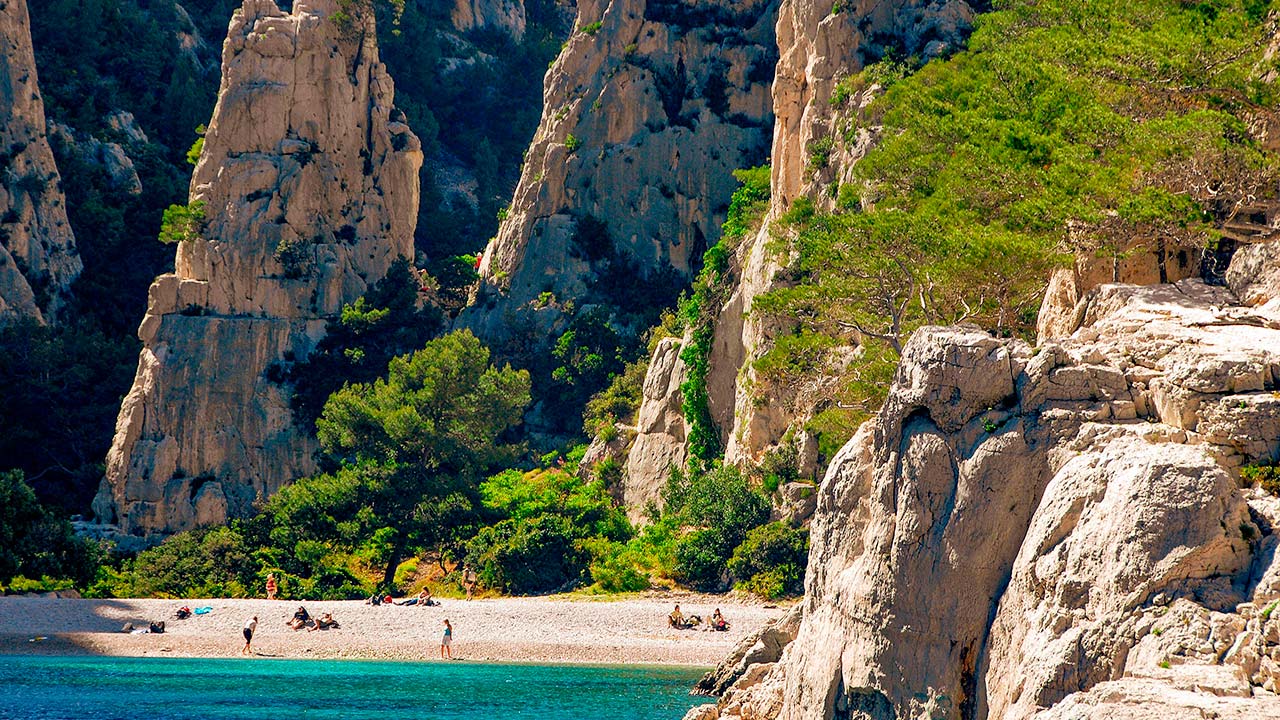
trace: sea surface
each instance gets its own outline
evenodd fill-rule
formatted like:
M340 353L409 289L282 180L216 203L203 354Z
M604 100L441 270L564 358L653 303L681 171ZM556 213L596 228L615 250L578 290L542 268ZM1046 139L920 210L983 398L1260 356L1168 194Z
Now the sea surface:
M19 720L31 719L156 720L195 718L214 720L288 720L332 718L373 718L383 720L679 720L689 708L709 701L687 693L703 671L698 668L492 664L466 661L405 663L401 662L256 659L209 659L0 656L0 718Z

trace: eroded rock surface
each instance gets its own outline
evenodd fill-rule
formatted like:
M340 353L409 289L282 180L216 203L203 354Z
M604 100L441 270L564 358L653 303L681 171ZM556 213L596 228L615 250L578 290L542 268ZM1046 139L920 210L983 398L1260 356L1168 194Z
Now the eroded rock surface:
M1280 718L1276 687L1280 653L1280 569L1275 561L1280 500L1241 483L1239 467L1280 459L1280 313L1261 295L1244 308L1230 290L1188 280L1155 286L1101 285L1082 300L1081 326L1072 336L1034 348L963 327L922 329L908 342L887 403L837 455L819 491L801 628L779 662L761 673L748 691L727 694L715 711L699 709L700 718L1080 718L1215 717Z
M580 304L593 293L606 300L613 291L601 277L609 267L624 281L691 275L706 248L717 241L730 197L737 184L731 172L762 163L767 156L772 117L769 87L776 50L773 34L777 0L689 2L682 0L592 0L580 3L575 31L545 79L543 119L533 140L508 215L481 261L482 282L473 306L463 315L463 322L492 343L501 343L518 328L543 342L565 317L566 302Z
M526 28L526 13L522 0L456 0L450 16L455 28L463 32L478 30L494 30L502 32L511 37L514 42L521 42Z
M291 12L281 11L272 0L247 0L232 20L223 52L223 81L191 187L191 201L206 215L197 237L178 243L175 272L157 278L150 290L148 311L138 332L144 344L134 385L123 403L95 512L134 536L164 534L245 514L255 500L314 470L314 441L294 426L286 390L268 377L271 364L304 360L325 331L325 322L382 277L397 258L411 257L422 155L418 141L393 105L393 84L379 60L371 16L335 22L336 0L297 0Z
M55 318L83 267L67 217L60 177L48 141L43 101L39 90L26 0L11 0L0 4L0 319L17 316L33 318L41 322Z

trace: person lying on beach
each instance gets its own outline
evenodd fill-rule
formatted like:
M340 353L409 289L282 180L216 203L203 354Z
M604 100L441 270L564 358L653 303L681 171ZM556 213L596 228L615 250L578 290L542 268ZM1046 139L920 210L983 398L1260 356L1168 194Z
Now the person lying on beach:
M314 627L308 629L309 632L317 630L339 629L339 624L333 617L331 613L326 613L316 619Z
M417 596L407 599L396 604L402 606L429 606L438 604L432 598L430 591L424 587Z
M310 623L311 617L302 605L298 609L294 614L292 619L287 623L291 629L296 630L301 629Z

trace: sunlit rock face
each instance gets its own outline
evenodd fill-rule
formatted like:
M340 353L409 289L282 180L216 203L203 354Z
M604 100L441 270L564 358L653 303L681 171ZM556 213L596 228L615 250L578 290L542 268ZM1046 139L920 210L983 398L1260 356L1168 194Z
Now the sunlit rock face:
M1237 292L1192 280L1148 286L1102 284L1081 299L1073 334L1035 348L970 328L924 328L906 346L887 403L838 454L820 487L800 630L778 664L729 691L708 718L993 718L1280 717L1280 703L1271 692L1280 682L1280 617L1268 610L1280 596L1280 564L1275 563L1280 500L1241 480L1241 468L1280 458L1280 312L1267 274L1245 271L1276 248L1261 246L1236 257Z
M67 217L60 176L48 141L43 101L39 90L26 0L11 0L0 4L0 323L18 317L32 318L39 322L55 321L83 267Z
M179 242L174 273L159 276L150 289L149 308L138 332L144 343L134 384L123 404L95 512L130 534L152 537L249 513L253 502L314 469L314 440L294 425L286 390L270 377L272 364L304 360L324 333L326 321L384 276L396 258L411 257L422 155L419 143L393 105L393 85L378 57L372 17L335 16L335 0L295 0L291 13L282 11L270 0L246 0L233 17L223 51L223 75L218 101L191 184L191 206L202 208L205 220L193 238Z

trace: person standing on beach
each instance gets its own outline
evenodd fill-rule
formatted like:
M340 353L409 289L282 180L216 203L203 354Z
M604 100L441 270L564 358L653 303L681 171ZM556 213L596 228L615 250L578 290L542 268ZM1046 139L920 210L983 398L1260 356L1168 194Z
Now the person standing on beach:
M444 629L441 644L441 659L453 659L451 647L452 641L452 626L448 619L443 620Z
M471 600L475 588L478 580L476 573L469 565L464 566L463 581L466 594L466 600Z
M251 642L258 623L258 619L256 615L246 622L243 631L243 635L245 639L245 644L242 650L242 655L247 655L251 653Z
M278 590L278 585L274 575L274 573L269 573L267 577L265 586L266 592L266 599L275 601Z

